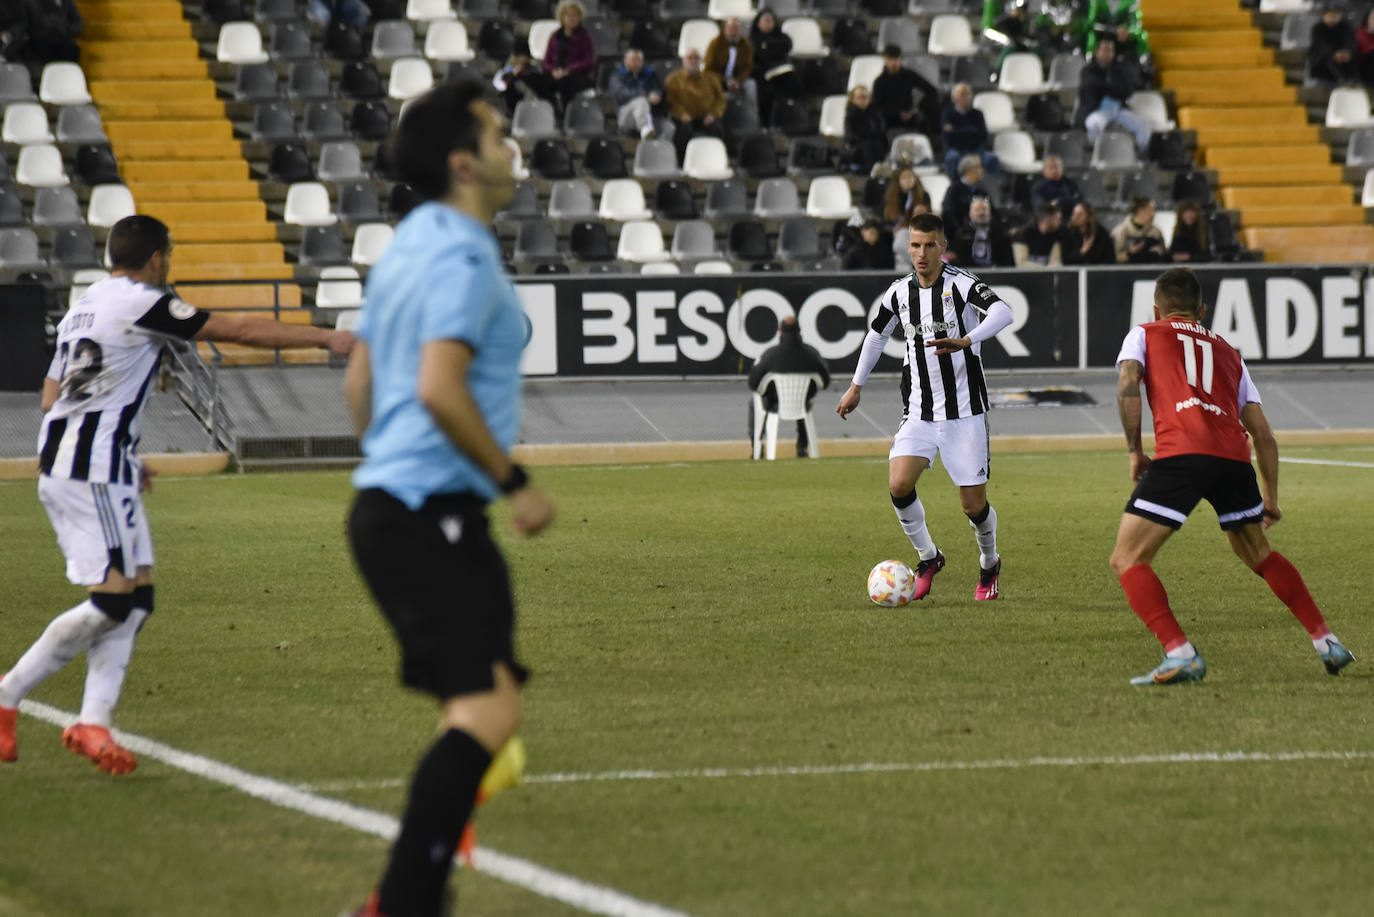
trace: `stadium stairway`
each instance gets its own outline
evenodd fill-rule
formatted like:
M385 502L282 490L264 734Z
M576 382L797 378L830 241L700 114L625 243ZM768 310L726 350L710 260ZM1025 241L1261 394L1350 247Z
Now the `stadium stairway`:
M1294 262L1370 261L1374 256L1374 227L1366 224L1365 215L1315 125L1309 123L1307 112L1251 17L1235 0L1141 0L1142 19L1149 31L1160 88L1173 93L1181 128L1194 130L1202 163L1218 172L1221 205L1240 212L1244 239L1249 248L1263 250L1267 261Z
M86 24L81 40L83 68L122 175L136 202L137 211L168 223L175 246L171 278L184 298L203 308L281 308L274 316L291 323L310 324L310 311L301 307L301 290L296 284L196 285L187 281L291 280L293 272L234 132L179 0L78 0L78 8ZM273 353L220 344L225 363L272 362ZM322 362L323 351L284 351L283 358L292 362Z

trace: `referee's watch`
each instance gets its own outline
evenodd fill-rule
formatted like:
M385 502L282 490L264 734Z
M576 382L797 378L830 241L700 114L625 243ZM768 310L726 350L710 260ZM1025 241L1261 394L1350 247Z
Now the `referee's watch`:
M500 490L503 495L508 495L522 488L528 484L529 478L522 466L513 463L510 472L504 481L499 484Z

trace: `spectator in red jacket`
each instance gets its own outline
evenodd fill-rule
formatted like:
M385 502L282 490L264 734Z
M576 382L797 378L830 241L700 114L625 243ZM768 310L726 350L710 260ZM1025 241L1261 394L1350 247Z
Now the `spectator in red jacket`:
M1361 25L1356 31L1356 67L1359 78L1366 86L1374 85L1374 8L1371 8Z
M563 105L567 105L576 95L594 86L597 54L591 35L583 25L584 9L576 0L563 0L554 12L561 26L550 37L542 62L544 70L553 77L555 89Z

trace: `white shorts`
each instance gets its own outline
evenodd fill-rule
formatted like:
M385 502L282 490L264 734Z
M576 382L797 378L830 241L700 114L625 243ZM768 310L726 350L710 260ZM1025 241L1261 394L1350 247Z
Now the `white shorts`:
M983 414L943 421L924 421L909 415L895 433L888 459L905 456L921 457L932 463L938 453L951 480L958 486L973 486L987 483L990 476L990 454L987 415Z
M76 585L91 586L103 583L111 569L133 579L138 567L153 566L153 546L150 529L137 485L99 484L40 475L38 488L39 498L47 513L66 561L66 573L69 581Z

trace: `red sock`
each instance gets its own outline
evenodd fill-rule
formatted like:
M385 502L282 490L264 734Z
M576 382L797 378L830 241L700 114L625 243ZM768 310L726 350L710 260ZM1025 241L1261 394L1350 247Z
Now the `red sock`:
M1157 638L1167 652L1186 643L1187 639L1169 606L1167 595L1162 583L1148 564L1141 563L1131 567L1122 573L1119 579L1132 608Z
M1296 567L1282 555L1274 550L1254 571L1263 578L1276 596L1284 603L1314 639L1318 639L1331 633Z

